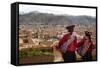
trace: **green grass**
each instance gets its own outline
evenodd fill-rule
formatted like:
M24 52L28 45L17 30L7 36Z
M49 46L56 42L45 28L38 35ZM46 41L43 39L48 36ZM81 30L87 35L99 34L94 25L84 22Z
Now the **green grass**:
M40 55L53 55L53 54L52 50L46 49L28 49L30 50L25 50L19 51L19 59L20 57L24 57L27 56L25 57L29 56Z

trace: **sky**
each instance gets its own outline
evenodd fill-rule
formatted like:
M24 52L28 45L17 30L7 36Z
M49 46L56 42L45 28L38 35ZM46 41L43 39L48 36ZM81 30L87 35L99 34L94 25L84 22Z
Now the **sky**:
M66 7L52 6L47 6L33 5L28 5L20 4L19 7L19 13L27 13L31 12L36 11L43 13L51 13L57 15L71 15L75 16L84 15L89 16L96 17L96 9L90 8L84 8L70 7Z

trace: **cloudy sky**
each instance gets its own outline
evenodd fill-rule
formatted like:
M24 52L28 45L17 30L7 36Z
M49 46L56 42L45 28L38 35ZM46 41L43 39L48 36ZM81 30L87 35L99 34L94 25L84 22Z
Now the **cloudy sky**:
M52 6L47 6L33 5L28 5L20 4L19 7L19 13L28 13L34 11L36 11L44 13L50 13L59 15L63 14L64 15L68 14L69 15L75 15L73 16L84 15L91 16L95 17L96 15L96 9L90 8L82 8L70 7L66 7Z

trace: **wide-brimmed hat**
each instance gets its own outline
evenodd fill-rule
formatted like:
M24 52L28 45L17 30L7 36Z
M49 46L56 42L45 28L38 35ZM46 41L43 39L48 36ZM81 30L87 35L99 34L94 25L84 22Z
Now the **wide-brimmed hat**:
M70 25L65 28L69 30L70 29L72 29L76 26L74 25Z

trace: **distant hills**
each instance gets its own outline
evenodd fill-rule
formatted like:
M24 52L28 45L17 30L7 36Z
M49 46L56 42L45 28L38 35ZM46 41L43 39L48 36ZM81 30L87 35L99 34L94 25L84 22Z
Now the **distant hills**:
M96 22L96 18L95 17L87 16L78 16L64 15L57 15L45 13L35 12L32 12L24 14L19 14L19 24L62 24L60 25L65 24L74 24L72 23L77 24L87 25L94 24L94 26Z

